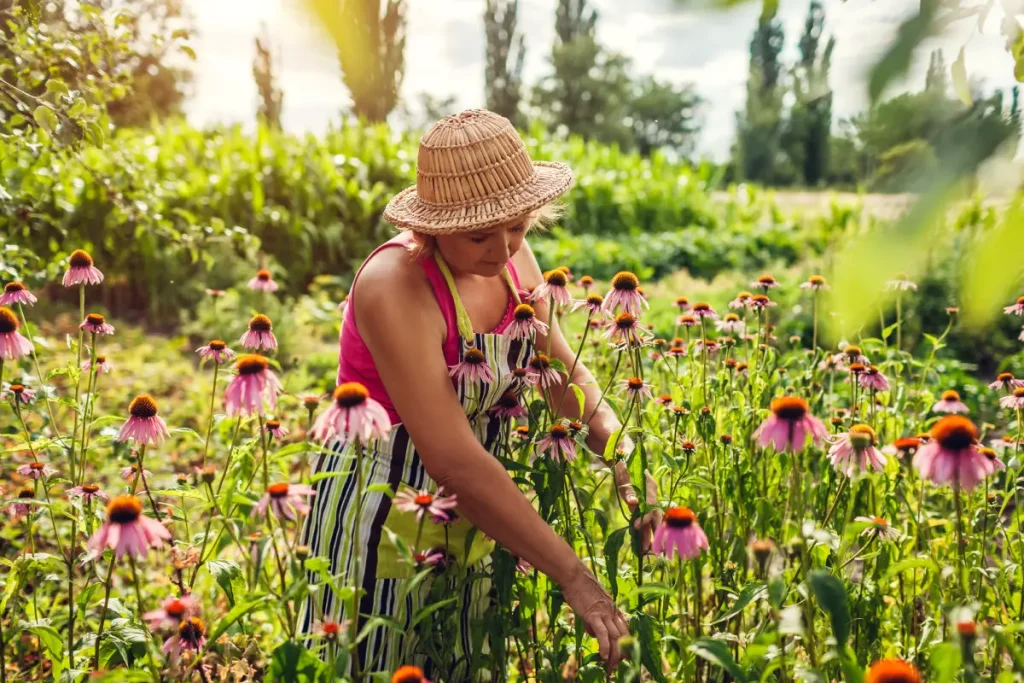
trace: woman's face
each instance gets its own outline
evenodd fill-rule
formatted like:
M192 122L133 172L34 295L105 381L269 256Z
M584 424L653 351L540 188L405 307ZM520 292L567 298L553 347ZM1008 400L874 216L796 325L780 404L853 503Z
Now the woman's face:
M493 276L500 274L508 261L521 247L526 234L529 216L522 216L510 222L460 234L436 236L436 245L442 256L454 273Z

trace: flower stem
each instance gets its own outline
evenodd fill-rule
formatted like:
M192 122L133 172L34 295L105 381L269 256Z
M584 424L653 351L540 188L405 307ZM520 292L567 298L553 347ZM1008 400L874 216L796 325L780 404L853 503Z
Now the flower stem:
M213 421L213 415L215 403L218 373L219 369L219 363L214 363L214 369L213 384L211 392L209 413L208 416L208 427L201 464L200 468L205 467L208 454L210 441L212 433Z
M960 483L955 479L953 487L954 499L957 518L956 522L957 536L957 547L959 562L958 574L960 581L960 585L963 596L966 600L968 594L967 579L967 568L963 535L963 514Z
M584 328L581 341L572 365L569 369L567 374L566 383L557 405L554 411L555 416L559 415L576 367L586 342L587 335L590 327L590 322L593 315L593 311L588 314L587 322Z
M352 532L353 538L352 548L357 549L353 556L354 570L354 589L351 610L351 635L350 642L355 646L359 631L359 613L358 606L362 581L359 551L363 488L363 470L364 448L360 441L356 441L356 458L355 462L356 486L354 502L356 514ZM355 674L358 681L360 667L358 647L354 647L352 670Z
M100 621L95 643L94 666L94 670L99 670L99 665L100 649L102 638L105 618L108 606L110 594L112 578L117 559L115 554L108 569L105 585L105 594L103 606L100 617Z
M589 424L602 404L606 395L615 379L622 359L623 352L621 348L618 352L616 362L608 382L594 407L586 420L583 420L584 424Z
M69 473L72 481L77 481L76 474L74 451L74 439L77 434L78 421L79 415L78 405L81 376L80 370L82 358L82 351L84 340L84 330L79 326L79 333L77 351L77 360L76 369L77 373L74 401L75 407L75 415L73 429L71 435L71 442L68 447L69 463ZM80 313L79 320L84 321L85 317L85 284L79 284L79 295Z
M46 398L46 406L51 422L51 427L59 440L63 438L60 433L57 422L53 414L49 395ZM45 380L42 374L34 344L33 344L31 352L40 387L41 388ZM33 335L29 326L24 311L23 306L19 301L18 307L21 317L23 326L31 339Z

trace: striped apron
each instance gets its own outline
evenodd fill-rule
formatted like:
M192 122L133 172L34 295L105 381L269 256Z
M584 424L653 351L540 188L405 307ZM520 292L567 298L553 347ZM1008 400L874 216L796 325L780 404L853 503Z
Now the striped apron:
M355 500L354 448L335 440L318 458L312 473L353 472L316 481L316 493L302 531L302 543L310 548L310 556L329 560L328 572L340 587L360 585L365 593L359 602L360 630L374 617L384 617L403 625L404 634L387 627L377 627L357 647L362 673L392 672L404 663L422 667L427 678L447 673L450 681L487 680L487 671L477 670L477 659L489 650L478 623L490 604L489 556L495 544L463 518L446 528L427 519L421 530L418 551L436 549L454 556L454 569L446 572L447 586L433 585L440 579L428 578L400 599L408 579L416 572L401 558L386 529L392 531L412 549L420 527L414 514L399 511L382 489L386 486L395 494L407 487L434 492L438 487L425 470L419 455L403 424L393 425L388 440L369 444L363 458L365 488L361 501ZM435 256L454 301L460 335L459 363L469 348L482 350L495 379L491 382L462 380L455 387L471 429L488 453L498 454L512 425L490 413L504 392L515 389L510 371L527 366L533 352L533 340L515 340L503 334L475 334L445 261ZM428 605L430 597L456 598L456 624L451 625L448 647L456 651L452 662L434 662L421 646L422 629L432 628L437 612L413 625L417 612ZM322 585L301 604L299 619L300 633L312 634L314 621L342 621L350 618L351 599L340 596L315 573L308 572L309 583ZM359 506L359 547L353 547L353 530ZM519 295L507 268L503 275L518 303ZM359 577L353 577L355 555L360 557ZM314 647L316 642L307 637L305 647Z

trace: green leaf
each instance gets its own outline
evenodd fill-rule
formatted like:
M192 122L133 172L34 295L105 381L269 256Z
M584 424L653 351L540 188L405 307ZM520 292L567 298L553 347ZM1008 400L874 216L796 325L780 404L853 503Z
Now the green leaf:
M732 607L721 617L711 623L712 625L720 623L731 619L742 612L747 606L761 595L765 589L765 584L762 582L753 582L744 586Z
M52 135L58 127L58 120L51 108L44 105L40 105L33 111L33 116L37 124L48 133Z
M969 107L973 104L968 82L965 60L965 47L961 47L957 58L951 67L951 78L953 90L965 105Z
M910 66L914 52L921 42L932 33L935 14L935 8L938 3L932 2L921 2L919 12L901 24L896 36L882 57L869 72L869 99L873 103L878 101L883 91L890 81L904 75Z
M53 675L55 680L59 680L60 675L60 671L63 667L64 655L63 643L60 634L53 628L49 626L36 626L28 629L31 632L38 636L41 643L45 648L54 668Z
M844 649L850 634L851 624L851 619L847 594L841 580L824 570L813 570L808 575L808 581L820 605L829 615L834 636L840 650Z
M393 498L395 494L392 490L390 485L386 483L378 483L366 487L365 493L379 492L382 493L389 498Z
M623 527L612 532L606 539L604 547L604 552L608 578L613 597L617 599L618 593L617 579L618 567L618 555L625 538L625 535L628 531L628 527Z
M1002 628L992 628L987 631L1005 651L1009 654L1013 663L1013 670L1019 674L1024 674L1024 656L1016 647L1013 641Z
M701 638L689 646L688 650L723 669L727 672L736 683L745 683L747 679L746 673L735 661L726 642L709 638Z
M456 597L446 599L436 602L421 610L417 613L410 626L414 627L439 609L457 601Z
M62 80L50 78L46 83L45 86L48 92L54 93L61 96L69 96L70 92L66 84Z
M263 605L269 598L264 596L256 599L237 604L220 621L210 637L211 642L217 640L232 625L238 620L250 612Z
M188 55L191 60L195 61L197 60L197 56L193 48L187 45L180 45L179 49L187 55Z
M961 650L956 644L944 642L936 644L929 650L929 664L932 674L929 680L933 683L953 683L960 669L962 661Z
M571 385L574 394L576 398L578 404L579 412L581 419L584 415L585 403L585 396L583 391L581 387L575 384Z
M285 641L273 651L266 681L283 681L299 683L316 683L329 680L330 674L327 664L310 652L293 641Z
M1006 211L1001 221L981 237L970 258L965 260L961 300L964 324L976 327L986 324L1001 312L1001 304L1016 298L1016 289L1021 273L1020 268L1007 265L1006 254L1024 253L1024 233L1020 222L1024 217L1024 208L1018 198Z
M215 560L217 561L209 561L206 565L207 569L215 578L217 582L225 592L230 607L234 607L236 602L235 588L244 589L243 575L241 569L235 562L231 561Z
M551 368L563 374L567 374L567 368L562 360L558 358L551 358L550 361Z
M890 566L885 574L885 578L889 578L906 571L920 569L938 570L939 568L935 561L929 558L907 558L896 563Z
M844 675L844 683L863 683L864 671L858 662L855 654L847 649L840 657L839 663Z
M662 670L662 656L659 642L655 632L655 625L652 618L644 612L635 614L631 622L631 631L637 632L641 651L641 660L643 665L658 683L667 683Z

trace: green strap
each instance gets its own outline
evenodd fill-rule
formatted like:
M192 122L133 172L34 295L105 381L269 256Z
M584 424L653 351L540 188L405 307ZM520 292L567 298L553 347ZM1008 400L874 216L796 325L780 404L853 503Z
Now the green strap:
M474 336L471 320L459 297L452 273L439 252L435 249L434 254L435 260L439 267L454 301L458 329L463 338L472 343ZM521 303L517 289L506 266L503 270L503 275L517 303Z

